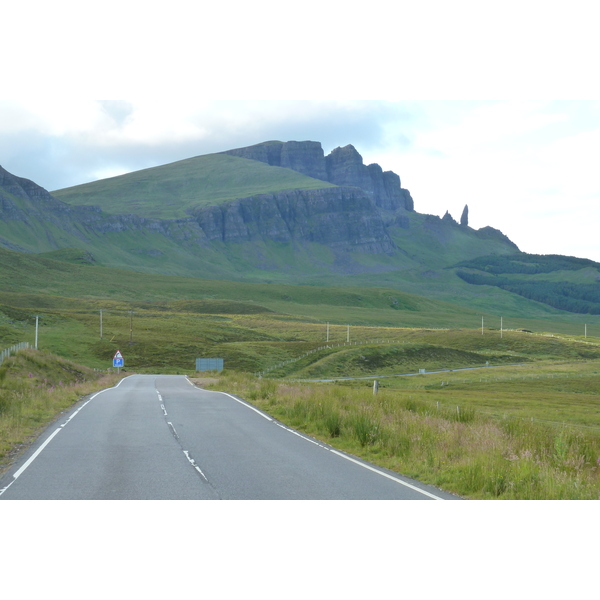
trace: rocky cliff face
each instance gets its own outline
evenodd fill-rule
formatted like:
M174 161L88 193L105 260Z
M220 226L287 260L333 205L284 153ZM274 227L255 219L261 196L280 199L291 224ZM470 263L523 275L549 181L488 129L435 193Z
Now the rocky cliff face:
M248 147L226 151L224 154L261 161L273 166L290 168L308 176L341 186L358 187L373 199L377 207L384 210L395 211L399 209L414 211L414 203L409 191L402 188L400 177L391 171L385 171L377 164L364 165L363 158L351 144L342 148L338 147L326 157L320 142L306 141L299 142L295 141L284 142L272 141Z
M209 241L218 240L227 243L253 241L263 238L279 242L305 241L323 244L338 250L377 254L392 254L395 247L371 198L361 190L354 188L339 187L314 190L292 190L275 194L259 195L216 206L196 210L191 212Z
M128 232L141 232L163 236L178 245L189 248L208 247L215 241L234 243L253 241L300 242L317 242L336 250L378 254L394 253L395 246L388 234L384 223L371 198L363 191L356 188L336 187L313 190L294 190L245 198L215 206L200 208L190 211L190 218L172 220L148 219L134 215L107 215L97 207L72 206L56 199L45 190L31 181L15 177L0 167L0 224L14 221L50 223L68 237L59 241L49 235L45 245L49 249L64 247L66 243L87 242L100 235ZM15 250L25 250L10 240L0 238L0 244Z
M230 150L222 153L238 157L261 161L273 166L288 168L314 178L327 181L324 152L320 143L311 141L291 141L287 142L271 141L252 146Z

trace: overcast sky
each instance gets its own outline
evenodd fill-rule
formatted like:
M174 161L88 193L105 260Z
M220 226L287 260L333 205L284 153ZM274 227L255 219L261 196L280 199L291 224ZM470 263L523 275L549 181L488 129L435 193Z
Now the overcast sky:
M60 0L55 4L28 2L9 9L5 21L14 24L2 39L4 100L0 100L0 166L52 190L194 156L276 139L321 141L325 152L352 143L366 161L396 172L413 196L416 211L442 216L447 210L458 220L466 203L469 207L469 224L476 229L488 225L502 230L525 252L574 255L600 260L600 243L596 230L600 185L596 172L600 133L600 101L569 98L597 98L594 57L598 55L594 20L587 3L570 2L568 14L559 6L526 1L501 3L502 8L471 2L430 2L390 4L376 0L354 11L342 2L306 2L294 14L281 12L281 3L262 1L199 9L195 3L174 0L168 8L108 0L91 13ZM29 18L34 6L38 19Z

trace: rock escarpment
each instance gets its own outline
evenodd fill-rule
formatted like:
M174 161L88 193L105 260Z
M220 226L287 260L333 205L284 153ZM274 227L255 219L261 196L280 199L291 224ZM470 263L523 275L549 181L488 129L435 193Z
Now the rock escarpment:
M272 166L289 168L309 176L335 185L360 188L374 200L376 206L380 209L394 211L401 209L414 211L414 202L408 190L401 188L400 176L391 171L384 171L378 164L365 165L361 156L352 145L336 148L326 157L321 144L313 141L291 141L285 142L271 141L256 145L227 151L222 153L264 162Z
M314 178L327 181L324 153L320 143L311 141L291 141L287 142L271 141L252 146L230 150L222 153L238 157L261 161L273 166L288 168Z
M259 195L216 206L193 210L192 214L210 242L216 240L227 243L252 241L267 239L277 242L316 242L338 250L377 254L390 254L394 252L395 246L388 234L383 221L374 206L372 199L361 190L350 187L338 187L313 190L293 190L272 194Z
M313 242L325 245L334 250L376 254L392 254L396 249L371 198L362 190L352 187L334 187L311 190L293 190L244 198L215 206L201 207L189 211L190 217L182 219L149 219L134 215L108 215L95 206L73 206L56 199L44 189L31 181L13 176L0 167L0 222L21 221L25 223L41 223L47 237L41 245L44 250L57 249L81 241L85 243L99 236L129 232L140 232L150 236L156 234L180 246L199 249L209 247L216 241L228 244L254 241L297 242ZM0 237L0 244L15 250L27 251L26 247L17 245Z

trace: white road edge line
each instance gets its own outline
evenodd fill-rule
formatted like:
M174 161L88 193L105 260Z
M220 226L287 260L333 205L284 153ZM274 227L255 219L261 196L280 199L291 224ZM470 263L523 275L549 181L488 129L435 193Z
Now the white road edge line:
M64 428L82 409L84 407L93 399L91 398L87 401L68 418L61 426L61 428Z
M223 392L217 392L225 395L229 397L255 412L267 420L272 422L274 420L273 419L264 413L247 403L227 393Z
M264 413L247 403L232 395L225 392L213 392L215 393L219 393L227 396L246 407L252 410L264 418L269 421L273 421L273 419ZM197 386L190 381L186 375L186 379L192 386L197 388Z
M38 449L27 461L13 476L15 480L24 472L50 442L61 430L60 426L54 431Z
M287 431L303 439L312 443L333 453L359 465L376 473L403 485L430 497L437 500L443 500L443 498L436 496L417 487L407 483L399 479L370 466L365 464L331 448L329 448L281 424L277 424Z
M13 476L13 481L7 486L0 491L0 497L31 464L38 456L55 436L72 420L74 416L78 414L80 410L100 394L115 388L119 386L125 378L123 378L114 386L98 392L89 398L72 416L64 423L54 431L18 471Z
M325 446L312 439L311 439L288 427L282 424L278 423L276 423L278 426L287 431L303 439L320 447L327 449Z
M436 500L444 500L444 499L435 495L403 481L402 480L354 459L347 455L337 451L333 449L330 449L331 452L364 468L372 471L380 475L398 483Z

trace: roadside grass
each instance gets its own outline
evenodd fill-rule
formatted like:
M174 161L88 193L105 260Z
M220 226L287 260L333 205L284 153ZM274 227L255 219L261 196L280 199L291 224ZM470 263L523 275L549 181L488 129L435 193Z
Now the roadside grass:
M397 389L381 389L376 396L366 385L308 384L255 379L243 374L224 372L218 382L205 386L211 389L232 390L281 421L338 448L405 475L472 499L600 499L600 434L557 423L552 425L511 416L494 418L469 405L438 404L423 396Z
M544 361L526 364L421 375L384 378L379 381L380 388L389 389L435 405L454 407L459 405L475 410L480 414L499 419L515 417L556 426L568 425L580 427L600 434L600 359L574 362L556 361Z
M31 349L21 351L5 360L0 367L0 474L4 471L12 460L33 441L54 418L72 406L82 397L93 392L113 385L123 376L98 372L50 354Z

